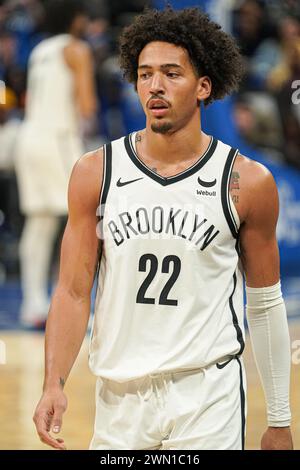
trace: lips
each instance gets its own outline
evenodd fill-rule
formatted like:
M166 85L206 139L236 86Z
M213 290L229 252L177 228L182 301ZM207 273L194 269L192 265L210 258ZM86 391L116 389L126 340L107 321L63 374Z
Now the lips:
M167 113L169 107L167 103L163 100L157 99L151 99L148 105L149 108L152 114L156 117L161 117Z
M148 105L149 109L166 109L168 108L168 104L164 101L159 99L151 99Z

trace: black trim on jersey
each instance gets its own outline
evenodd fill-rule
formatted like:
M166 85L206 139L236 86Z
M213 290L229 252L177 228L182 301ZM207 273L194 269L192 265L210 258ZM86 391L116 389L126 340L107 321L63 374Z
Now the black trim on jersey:
M99 212L98 217L99 215L99 223L101 223L104 217L105 206L108 194L111 181L112 169L112 147L111 143L104 145L103 150L103 179L98 208ZM97 279L97 285L98 283L98 277L99 273L102 254L102 249L99 251L97 269L95 276ZM103 233L102 236L102 244L103 242Z
M236 313L234 309L233 300L233 295L234 295L237 283L237 278L236 273L234 273L233 278L234 283L234 287L231 295L229 299L229 304L232 315L233 324L236 330L237 335L237 339L240 345L240 351L236 354L240 355L243 353L245 345L242 331L239 325L238 320Z
M103 154L104 160L103 189L101 194L99 204L100 202L101 209L103 206L103 210L106 202L110 185L111 181L112 167L112 147L111 143L109 143L104 146L104 156ZM103 215L105 214L100 214Z
M97 287L98 286L99 278L100 268L103 251L102 247L102 245L100 250L98 245L97 256L98 256L97 260L97 263L94 276L94 284L95 282ZM100 244L101 242L99 239L98 243Z
M229 185L232 167L235 159L238 153L238 149L231 148L226 161L222 178L221 187L221 198L224 214L232 234L234 238L237 238L238 233L238 229L231 209L229 199L230 195L229 193L230 185Z
M240 360L239 357L236 357L237 360L239 365L240 371L240 391L241 411L241 430L242 446L242 450L244 450L245 444L245 425L246 421L245 412L245 393L243 383L243 374L242 365Z
M237 253L239 258L241 258L241 253L242 255L241 251L240 238L240 232L238 232L235 245L235 249Z
M217 146L218 140L211 136L211 140L207 150L193 166L174 176L168 177L163 177L159 175L146 166L139 158L135 151L133 146L131 140L133 133L128 135L124 139L124 144L129 157L139 170L157 182L164 186L172 184L182 180L192 175L201 169L208 161L211 157L215 151Z

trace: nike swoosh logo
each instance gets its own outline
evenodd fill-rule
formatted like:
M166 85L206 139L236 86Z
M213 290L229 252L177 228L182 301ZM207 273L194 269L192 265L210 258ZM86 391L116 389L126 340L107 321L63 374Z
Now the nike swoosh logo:
M208 188L212 187L216 184L217 180L216 179L210 182L207 182L200 179L200 177L198 177L198 183L202 186Z
M231 358L227 361L221 364L220 363L216 363L216 367L219 369L222 369L228 365L235 357L233 357Z
M129 184L133 183L142 179L144 178L140 178L128 181L121 182L121 178L119 178L119 180L117 182L117 187L122 187Z

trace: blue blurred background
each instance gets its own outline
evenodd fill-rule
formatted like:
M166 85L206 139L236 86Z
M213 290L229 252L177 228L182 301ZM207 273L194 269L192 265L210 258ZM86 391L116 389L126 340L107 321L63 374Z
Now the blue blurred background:
M206 132L239 149L241 153L265 164L272 172L277 182L280 198L280 217L278 225L278 238L281 256L281 270L283 287L289 318L300 316L300 91L300 43L300 2L296 0L200 0L196 1L170 0L170 4L175 8L198 6L203 9L228 32L236 38L244 57L247 72L239 92L202 110L203 127ZM18 190L14 168L14 146L18 136L18 128L24 116L28 59L33 48L46 37L43 27L44 21L43 0L0 0L0 79L6 86L6 103L0 106L0 329L20 329L19 314L21 298L19 257L18 250L24 219L19 209ZM87 0L89 12L89 22L84 39L92 48L95 64L95 78L97 89L97 98L100 104L95 129L86 136L85 143L87 151L144 126L144 117L133 87L124 82L118 66L118 37L123 27L131 22L134 16L143 10L146 5L161 8L168 2L163 1L129 0ZM60 233L54 248L49 276L49 294L53 287L57 274L60 241L65 221L62 217Z

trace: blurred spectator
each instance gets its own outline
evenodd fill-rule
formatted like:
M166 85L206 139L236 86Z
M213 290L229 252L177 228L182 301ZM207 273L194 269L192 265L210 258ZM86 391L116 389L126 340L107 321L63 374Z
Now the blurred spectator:
M13 35L7 32L0 32L0 78L5 84L7 88L11 90L17 100L15 108L15 115L22 117L22 111L24 106L24 102L26 81L26 73L18 66L17 59L17 43Z
M240 6L235 12L235 18L233 28L233 32L238 42L243 55L248 58L252 57L256 50L263 40L273 35L273 29L268 17L266 14L266 8L264 2L257 0L244 0Z
M0 31L0 75L3 80L7 69L16 64L17 60L16 53L16 41L14 37L11 33L4 31Z
M272 21L274 21L277 25L282 19L282 18L287 16L294 17L300 17L300 4L299 0L264 0L265 5L267 10L267 12Z
M16 254L17 250L19 229L22 222L19 214L17 197L16 184L13 171L14 167L13 163L15 147L20 121L17 117L17 110L18 102L15 93L10 89L2 84L0 92L0 250L1 254L0 265L0 283L6 280L7 273L14 272L18 267Z
M145 7L151 5L151 0L125 0L121 2L118 0L108 0L105 4L105 0L93 0L93 5L94 19L90 26L89 33L89 41L95 51L97 87L102 108L101 121L102 126L101 133L106 135L108 140L114 140L127 132L125 120L123 95L124 89L127 85L123 80L118 61L118 39L120 32L124 26L131 23L135 15L143 11ZM99 8L94 7L98 4Z
M4 27L6 19L7 19L7 12L6 1L4 0L0 0L0 31L2 31Z
M108 89L104 85L103 63L110 57L112 48L111 45L111 37L107 2L104 0L94 0L88 4L89 7L90 19L87 31L86 38L92 49L95 63L95 74L96 86L98 101L102 104L98 111L98 136L96 135L87 142L88 147L91 149L98 147L102 144L105 139L104 135L107 135L107 130L104 125L105 119L105 106L103 106L103 102L109 94L111 88L112 80L108 85Z
M88 45L80 39L85 35L88 22L85 6L81 0L49 0L46 4L46 15L48 31L53 36L42 41L33 51L30 57L25 119L21 129L16 150L16 166L20 195L20 205L26 219L20 245L21 277L23 293L23 301L21 309L21 320L24 325L35 326L45 321L48 311L48 274L52 251L59 227L60 217L67 214L67 187L72 168L76 161L84 152L81 138L82 128L88 129L96 111L96 99L94 87L92 56Z
M269 38L265 40L260 44L252 58L249 61L248 73L251 78L251 84L255 83L257 89L265 89L269 86L266 82L271 71L278 66L281 62L285 60L286 55L295 40L300 37L300 22L295 18L287 17L280 21L277 28L278 32L278 38Z
M291 18L285 18L280 26L281 34L281 42L279 46L281 51L278 63L275 66L269 73L266 84L268 89L272 92L277 92L286 84L290 83L299 77L299 57L300 35L300 23L298 20Z
M237 101L235 105L234 116L237 127L240 133L247 143L263 151L266 150L273 159L280 159L280 152L282 145L282 131L280 123L280 116L275 102L267 93L249 93L242 94Z
M240 88L242 90L254 90L262 88L261 82L262 78L259 74L263 73L259 70L256 70L257 64L257 56L262 61L271 61L271 68L274 64L273 53L275 30L268 16L265 4L259 0L244 0L234 14L233 31L245 60L245 67L246 73L245 78ZM265 46L262 48L262 43Z
M33 48L44 36L40 31L43 21L43 9L41 3L37 0L6 0L0 8L0 75L7 85L16 93L18 100L18 106L21 111L24 107L26 84L26 73L28 58L30 53Z
M283 150L286 161L300 169L300 128L299 103L293 103L292 96L294 90L293 83L299 80L300 74L300 36L290 42L281 61L270 73L267 82L269 90L273 93L277 101L281 119L285 142Z
M292 101L292 83L300 78L300 21L296 14L300 12L300 3L290 0L282 1L244 0L235 12L234 31L245 59L246 69L246 75L237 98L234 114L237 126L246 141L262 150L266 150L272 158L284 160L300 169L300 128L298 108Z
M16 117L15 113L17 108L17 98L14 92L10 89L6 88L4 95L4 102L2 105L0 102L0 170L8 171L12 171L14 167L13 162L14 151L17 134L19 128L20 122Z
M44 19L44 11L41 2L38 0L9 0L6 2L8 15L6 22L6 29L13 34L17 41L17 61L19 66L24 70L26 70L28 59L31 51L36 44L42 39L43 35L41 37L40 32Z

